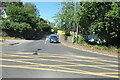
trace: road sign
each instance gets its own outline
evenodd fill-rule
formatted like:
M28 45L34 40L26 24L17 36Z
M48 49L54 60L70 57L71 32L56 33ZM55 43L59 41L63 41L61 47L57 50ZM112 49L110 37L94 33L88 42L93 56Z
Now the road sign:
M77 26L79 28L82 26Z

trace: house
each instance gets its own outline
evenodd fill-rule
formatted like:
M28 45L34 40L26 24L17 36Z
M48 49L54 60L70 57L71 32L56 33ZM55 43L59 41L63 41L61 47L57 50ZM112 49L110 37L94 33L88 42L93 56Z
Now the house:
M6 18L7 16L5 10L6 12L6 7L1 4L1 1L0 4L0 18L3 19L1 18Z

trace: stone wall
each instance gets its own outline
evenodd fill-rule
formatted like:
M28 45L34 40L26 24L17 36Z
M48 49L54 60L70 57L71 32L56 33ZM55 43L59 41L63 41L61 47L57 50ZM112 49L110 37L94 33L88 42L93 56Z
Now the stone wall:
M61 39L67 41L68 42L72 42L72 36L69 36L59 35Z

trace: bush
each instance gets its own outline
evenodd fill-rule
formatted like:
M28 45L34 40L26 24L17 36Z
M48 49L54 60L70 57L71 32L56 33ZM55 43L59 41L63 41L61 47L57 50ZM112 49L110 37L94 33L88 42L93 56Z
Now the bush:
M101 50L108 50L108 47L104 46L102 46L94 45L96 46L92 46L95 48Z
M120 48L115 50L118 51L116 52L120 53Z
M86 43L84 38L81 36L79 37L78 38L78 44L85 44Z
M7 37L9 35L4 31L2 31L2 35L3 33L2 37Z
M17 37L21 37L26 38L26 34L27 36L32 34L29 33L32 33L31 29L33 28L29 25L31 24L26 23L22 23L24 22L20 23L11 21L4 20L2 24L1 28L4 33L4 36Z

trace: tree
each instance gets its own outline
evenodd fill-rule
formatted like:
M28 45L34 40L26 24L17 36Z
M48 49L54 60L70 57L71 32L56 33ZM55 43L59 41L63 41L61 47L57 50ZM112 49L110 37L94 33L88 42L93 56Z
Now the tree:
M59 26L59 29L66 31L64 32L68 34L71 30L73 26L74 28L74 24L73 23L75 22L74 17L74 2L62 2L61 5L62 5L62 9L61 12L57 13L59 14L55 14L57 15L53 17L57 18L56 21L58 23L57 26Z
M12 5L16 6L23 7L23 3L21 2L2 2L2 6L3 5L7 7L11 6Z
M14 4L15 5L11 5L9 4L13 4L13 3L4 3L7 7L7 8L6 12L8 17L3 21L2 26L0 26L2 30L8 34L8 36L17 37L28 39L32 39L35 38L36 35L42 31L50 31L50 27L44 19L38 17L37 14L38 16L37 12L37 8L31 3L27 3L24 5L20 3L18 4L19 3L14 3ZM12 33L15 35L10 34Z
M56 21L59 22L58 24L62 30L69 31L71 30L69 26L68 28L68 24L70 26L74 24L79 25L81 26L80 30L81 32L80 34L85 38L87 36L93 33L94 32L96 33L94 34L100 35L98 36L102 39L100 40L104 40L106 41L106 45L120 46L119 45L119 41L118 43L120 36L119 37L120 31L120 27L119 29L120 22L119 24L120 16L120 10L119 5L120 7L120 2L77 2L76 9L77 7L76 11L76 15L75 16L73 15L74 11L74 9L75 3L73 2L65 2L63 3L62 4L62 8L61 12L58 13L55 17L57 18Z
M119 35L118 37L120 31L118 27L119 23L118 21L120 18L120 16L117 14L120 14L119 3L117 2L118 3L106 2L108 3L104 2L91 2L83 3L83 2L79 4L81 5L80 8L79 13L77 14L79 14L81 18L79 20L79 25L80 23L83 27L81 29L84 36L86 32L86 36L87 35L93 32L94 32L99 35L99 38L100 36L101 40L105 40L106 41L106 45L114 45L114 46L118 44L118 42L117 42L119 37Z
M7 33L8 35L9 36L14 37L27 38L26 34L27 36L28 34L27 35L28 30L32 29L32 28L29 24L25 23L20 23L6 20L4 20L1 24L1 29Z
M25 8L27 8L28 12L29 13L33 14L37 16L39 16L39 14L38 10L34 4L29 2L26 2L24 5Z

